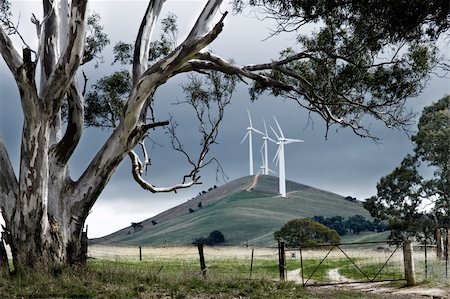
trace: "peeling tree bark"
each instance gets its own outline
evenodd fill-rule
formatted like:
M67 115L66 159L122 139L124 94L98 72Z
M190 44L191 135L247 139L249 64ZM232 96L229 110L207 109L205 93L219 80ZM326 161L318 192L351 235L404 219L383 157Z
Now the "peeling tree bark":
M0 139L0 206L6 222L6 234L11 247L16 269L41 265L52 268L83 261L81 245L83 227L90 210L119 164L143 138L152 125L146 123L144 115L154 93L159 86L178 73L180 68L217 37L223 27L223 18L211 29L212 20L221 2L217 0L208 2L187 39L169 55L150 67L147 62L150 42L154 26L159 16L164 0L150 1L138 34L133 69L133 90L127 102L123 119L99 151L77 182L71 179L67 163L79 142L83 126L83 98L74 77L82 59L86 24L86 0L43 0L44 21L38 26L40 41L37 60L33 62L30 49L24 49L22 56L15 49L7 34L0 27L0 52L17 81L20 92L24 119L22 136L20 170L17 180L1 137ZM68 101L69 115L66 131L62 135L60 114L62 101L65 96ZM41 66L39 85L35 80L35 69L37 65ZM175 184L171 191L182 187Z

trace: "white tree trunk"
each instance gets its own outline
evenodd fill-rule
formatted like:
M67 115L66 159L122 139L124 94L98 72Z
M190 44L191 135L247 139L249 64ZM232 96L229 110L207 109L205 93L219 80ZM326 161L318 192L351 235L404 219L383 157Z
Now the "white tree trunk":
M141 140L151 126L142 118L149 100L156 89L179 70L202 49L215 39L223 28L223 18L210 30L212 20L222 0L209 0L188 38L172 53L149 68L147 64L148 51L152 30L165 0L151 0L137 37L133 76L133 90L126 104L124 117L89 165L78 181L71 181L67 162L75 149L82 134L83 120L83 100L75 79L75 73L82 59L86 22L86 0L43 0L45 22L40 27L40 48L37 52L40 63L32 60L31 49L25 48L21 56L0 26L0 52L16 80L20 92L24 119L22 135L20 170L17 178L14 172L6 148L0 134L0 207L7 226L4 239L11 247L16 268L42 266L52 268L83 261L84 256L81 248L83 227L90 210L121 161ZM67 99L69 111L67 128L63 137L61 130L61 106L63 99ZM38 64L41 68L39 85L35 81L35 70ZM186 183L165 190L175 190L191 185Z

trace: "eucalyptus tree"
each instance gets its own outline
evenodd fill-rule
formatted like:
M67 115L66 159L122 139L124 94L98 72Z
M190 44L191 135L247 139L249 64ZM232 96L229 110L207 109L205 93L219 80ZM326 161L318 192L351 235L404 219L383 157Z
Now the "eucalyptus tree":
M394 171L381 179L377 185L377 195L367 200L364 205L370 212L373 217L381 220L388 221L392 230L390 238L403 239L413 236L422 238L432 236L436 227L450 227L450 96L446 96L424 109L418 124L418 131L412 138L415 146L413 155L407 155Z
M424 17L416 19L405 16L416 25L401 33L396 32L387 18L378 23L358 1L302 1L270 0L233 1L237 12L242 10L245 3L260 10L261 14L277 21L278 25L270 34L296 30L309 23L317 27L311 35L298 34L296 43L268 62L250 65L239 65L210 51L207 46L218 38L223 29L228 12L218 13L222 0L207 0L185 39L178 44L172 43L173 21L167 19L167 39L153 36L165 0L149 0L134 42L116 44L117 59L131 64L131 74L113 74L102 79L88 92L78 82L81 76L80 66L95 59L108 41L98 24L98 20L87 16L87 0L42 0L43 16L31 16L39 39L38 49L31 49L24 39L21 48L13 44L10 34L21 34L11 19L9 2L2 0L0 4L0 52L17 84L24 117L19 172L15 174L4 141L0 136L0 207L6 224L4 238L11 247L16 268L44 263L50 267L74 263L81 259L81 232L90 210L121 161L128 155L131 159L133 178L144 188L152 192L171 192L200 183L199 170L210 161L207 155L217 135L219 124L237 81L253 82L249 90L254 99L263 92L291 100L325 120L328 129L332 126L349 128L361 136L374 138L368 128L366 119L376 119L391 127L403 127L410 124L411 116L405 108L405 101L420 92L430 70L437 65L437 53L433 40L446 29L446 16L434 19L432 9L424 10ZM151 164L146 149L143 161L135 151L155 128L169 124L152 113L157 89L173 76L196 72L184 88L189 102L195 109L202 138L200 152L194 157L188 154L175 133L176 125L171 121L169 128L172 143L175 149L185 155L192 168L178 183L168 187L156 187L142 175ZM68 163L82 136L83 124L110 127L111 134L78 179L71 177ZM429 32L426 38L412 34L416 28ZM433 31L432 22L441 26ZM61 125L66 116L67 126ZM240 41L230 41L238 46ZM217 113L212 115L212 105Z

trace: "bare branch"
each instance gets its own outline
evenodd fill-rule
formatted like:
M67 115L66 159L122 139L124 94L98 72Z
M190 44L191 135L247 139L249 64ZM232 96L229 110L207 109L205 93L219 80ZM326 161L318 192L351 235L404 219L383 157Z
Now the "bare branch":
M198 183L194 180L178 184L168 187L156 187L143 179L141 175L143 171L143 165L138 156L132 149L129 153L129 157L131 158L132 164L132 173L133 177L138 184L144 189L149 191L153 193L175 192L179 189L188 188Z

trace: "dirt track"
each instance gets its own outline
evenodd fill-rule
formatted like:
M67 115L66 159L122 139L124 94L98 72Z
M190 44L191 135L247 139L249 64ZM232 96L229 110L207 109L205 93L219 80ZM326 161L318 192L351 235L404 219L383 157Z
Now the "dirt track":
M321 288L333 288L357 290L368 293L380 295L384 295L388 298L431 298L435 299L442 298L450 298L450 290L444 288L434 287L414 286L416 287L405 287L401 288L390 286L388 282L364 283L359 283L351 284L352 280L340 274L338 268L329 270L328 275L330 282L343 283L345 284L340 284L328 286L324 286ZM295 269L297 270L288 271L287 276L288 280L301 283L300 273L301 269Z

